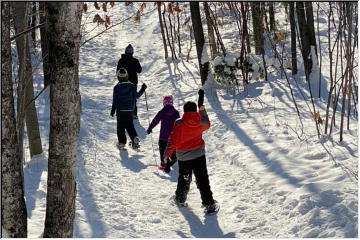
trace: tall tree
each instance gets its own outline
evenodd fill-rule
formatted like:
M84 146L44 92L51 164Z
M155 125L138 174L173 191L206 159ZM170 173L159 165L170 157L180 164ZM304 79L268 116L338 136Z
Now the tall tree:
M76 170L77 142L80 126L80 110L81 112L78 71L79 61L80 29L82 6L82 2L46 2L47 17L45 26L48 32L49 46L50 82L50 131L47 198L44 237L63 237L68 238L72 237L73 231L73 223L75 215L76 182L75 175Z
M269 2L269 13L270 25L270 29L271 31L275 31L276 30L275 19L275 15L274 6L275 2Z
M289 15L291 34L291 44L292 68L292 75L297 74L297 60L296 41L296 30L295 13L294 2L289 2Z
M30 156L36 155L42 153L42 147L37 114L35 104L34 97L33 80L31 59L30 52L29 38L30 34L24 34L16 38L16 43L19 59L19 74L18 72L19 80L19 88L21 88L21 93L26 96L19 95L22 104L18 107L24 112L25 116L28 139L29 139ZM14 2L14 8L16 15L14 21L16 35L28 29L30 24L26 21L27 17L27 12L32 9L32 2ZM23 121L22 117L18 121ZM19 125L22 127L25 125L21 124ZM19 129L19 131L23 131L23 129ZM19 140L22 141L22 138Z
M2 124L1 131L2 131L1 138L1 180L2 184L1 219L2 226L8 233L12 237L23 238L27 238L27 215L24 194L24 188L22 160L19 152L18 143L18 137L16 129L16 124L14 102L13 94L11 49L10 40L10 9L9 2L1 2L1 27L2 31L1 44L1 54L2 58L1 65L1 94L2 98L1 119Z
M47 87L50 82L49 69L48 57L49 53L48 40L46 29L45 27L41 27L40 30L41 43L42 61L43 65L44 81L44 87ZM40 23L44 23L46 14L45 2L39 2L40 18Z
M303 59L305 71L306 79L309 80L309 76L311 71L312 65L312 61L310 56L309 58L310 50L310 41L309 32L304 9L304 2L296 2L296 6L297 20L299 28L301 44L301 51Z
M251 2L251 7L253 23L253 29L255 45L255 52L258 56L259 55L263 54L264 50L263 28L262 14L261 9L261 3L259 2Z
M167 47L165 34L163 21L162 19L161 8L161 4L163 3L159 2L156 2L157 6L159 20L161 32L163 43L165 55L165 59L169 58L168 57L168 51Z
M206 19L208 31L209 43L211 55L212 59L213 58L217 55L218 55L216 43L215 38L213 24L212 26L213 20L212 22L210 13L209 9L209 6L207 2L203 2L205 14L206 15Z
M317 47L315 33L314 21L313 10L312 2L305 1L304 3L306 14L306 20L309 37L310 45L315 46L315 51L317 55Z
M209 62L203 63L202 62L202 56L204 45L205 42L203 29L201 19L200 11L199 2L190 2L191 19L192 21L193 28L195 41L196 45L197 55L198 59L202 85L204 84L207 79L209 66Z

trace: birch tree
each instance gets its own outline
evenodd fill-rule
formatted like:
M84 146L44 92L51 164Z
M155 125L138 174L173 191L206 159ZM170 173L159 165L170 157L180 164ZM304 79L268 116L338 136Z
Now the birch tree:
M18 137L16 129L16 121L13 95L11 47L10 42L10 9L9 2L1 2L1 27L2 31L1 52L2 61L1 70L1 94L2 98L1 119L2 123L1 132L2 130L1 139L1 172L2 191L1 212L2 212L1 221L2 226L11 237L26 238L27 236L27 215L24 194L24 188L22 160L19 152L18 141Z
M79 80L78 75L80 36L80 28L82 9L82 2L46 2L46 8L47 14L45 27L47 27L49 48L50 82L50 129L47 198L44 237L63 237L68 238L72 237L75 212L76 184L75 173L77 149L77 143L80 126L80 112L81 108L80 103Z

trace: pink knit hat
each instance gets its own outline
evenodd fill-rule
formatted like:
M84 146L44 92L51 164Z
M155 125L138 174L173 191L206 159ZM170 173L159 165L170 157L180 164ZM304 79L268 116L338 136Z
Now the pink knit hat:
M166 95L168 96L164 96L163 100L163 104L164 106L169 105L173 105L173 99L172 95Z

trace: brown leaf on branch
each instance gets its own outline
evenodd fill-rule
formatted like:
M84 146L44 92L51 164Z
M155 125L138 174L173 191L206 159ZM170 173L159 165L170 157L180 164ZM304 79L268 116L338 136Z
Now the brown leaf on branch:
M154 6L155 4L159 9L161 7L162 3L163 2L154 2Z
M83 12L86 13L87 13L88 7L86 3L83 3Z
M106 12L107 12L107 2L103 2L102 7L103 11Z
M110 17L107 15L105 17L105 25L106 27L111 25Z
M125 6L129 6L133 4L133 2L125 2Z
M111 2L109 3L112 9L113 6L114 8L115 3L116 2Z
M138 23L140 23L140 18L141 14L139 10L137 10L136 15L134 18L134 21Z
M178 13L182 11L182 9L178 6L180 5L176 5L173 9L174 11L178 12Z
M172 3L168 3L167 8L167 12L171 14L173 14L173 8Z
M97 2L94 2L94 7L98 10L100 10L100 8Z
M102 23L103 25L105 21L103 20L99 14L97 14L94 16L93 23L96 23L97 21L97 23L102 25Z
M142 3L139 10L141 11L139 12L143 12L146 7L146 3Z

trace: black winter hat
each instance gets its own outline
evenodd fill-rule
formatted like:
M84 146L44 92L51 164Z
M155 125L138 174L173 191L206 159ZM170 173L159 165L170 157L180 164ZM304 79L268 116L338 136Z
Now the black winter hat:
M197 106L195 102L189 101L185 103L183 107L184 112L196 112L197 110Z

